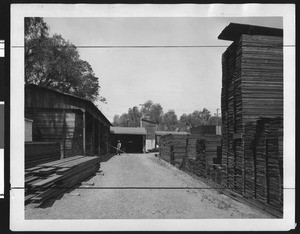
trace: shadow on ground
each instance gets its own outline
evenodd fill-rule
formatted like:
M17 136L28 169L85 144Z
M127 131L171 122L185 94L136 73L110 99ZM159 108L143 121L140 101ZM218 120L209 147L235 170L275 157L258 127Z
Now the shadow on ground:
M106 155L98 157L100 158L100 164L102 162L106 162L110 160L110 159L116 155L117 154L108 154Z

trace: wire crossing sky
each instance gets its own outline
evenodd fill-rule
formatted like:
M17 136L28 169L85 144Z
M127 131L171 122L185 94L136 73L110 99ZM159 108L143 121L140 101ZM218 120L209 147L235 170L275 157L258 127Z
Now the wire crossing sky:
M53 18L43 18L49 26L51 34L61 34L63 38L70 41L78 48L81 59L88 61L91 65L99 81L101 88L100 95L107 99L107 104L101 103L96 103L99 108L111 122L114 115L126 112L131 108L149 100L161 104L165 112L173 108L179 118L183 113L189 113L207 108L213 115L221 105L222 69L221 62L222 54L232 42L230 41L218 40L218 36L229 23L240 23L279 28L283 27L282 17L245 17L241 18L217 17L145 17L141 18L135 17L109 17L87 18Z

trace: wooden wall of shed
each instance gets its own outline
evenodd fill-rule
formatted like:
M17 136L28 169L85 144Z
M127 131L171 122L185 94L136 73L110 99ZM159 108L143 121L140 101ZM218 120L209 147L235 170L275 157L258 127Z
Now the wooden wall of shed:
M26 118L29 118L33 120L33 141L56 142L60 144L62 153L61 154L62 157L68 157L76 155L79 155L83 153L82 140L83 142L82 133L82 114L78 111L72 110L50 109L33 109L27 108L25 114Z
M30 108L45 109L43 108L52 109L65 109L72 110L70 109L79 110L84 110L92 115L100 121L107 128L109 128L111 124L109 122L105 117L93 103L89 101L82 98L62 93L49 89L33 85L25 85L25 104L26 108Z

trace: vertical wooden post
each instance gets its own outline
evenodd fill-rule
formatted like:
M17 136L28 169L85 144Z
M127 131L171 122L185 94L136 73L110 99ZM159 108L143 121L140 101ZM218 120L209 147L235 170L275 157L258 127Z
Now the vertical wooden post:
M95 153L95 120L94 116L92 116L93 120L92 118L92 147L91 152L92 150L91 154L94 155Z
M105 142L108 143L109 141L109 131L108 133L109 129L108 131L106 127L105 132L105 137L106 135L105 140ZM110 153L109 152L109 147L106 143L106 154Z
M147 136L143 135L143 153L145 153L145 149L146 145L145 146L146 141L146 137Z
M63 111L63 119L62 134L63 134L62 139L62 148L61 155L61 159L65 158L65 150L66 146L65 148L66 134L66 113L64 108Z
M101 140L101 132L100 134L101 130L100 128L101 126L100 120L98 123L98 153L100 157L101 151L101 146L100 148Z
M85 157L86 153L86 117L85 110L82 110L83 114L83 154Z

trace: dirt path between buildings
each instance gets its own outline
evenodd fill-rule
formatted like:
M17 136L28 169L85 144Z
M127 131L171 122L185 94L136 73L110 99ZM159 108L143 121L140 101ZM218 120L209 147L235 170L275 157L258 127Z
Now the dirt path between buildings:
M101 172L86 181L95 183L92 187L83 186L77 187L57 198L50 200L41 207L34 208L30 204L25 207L25 219L165 219L189 219L212 218L275 218L272 216L262 211L238 202L227 196L218 192L199 180L188 175L184 172L151 154L134 154L126 155L113 156L110 160L101 163Z

